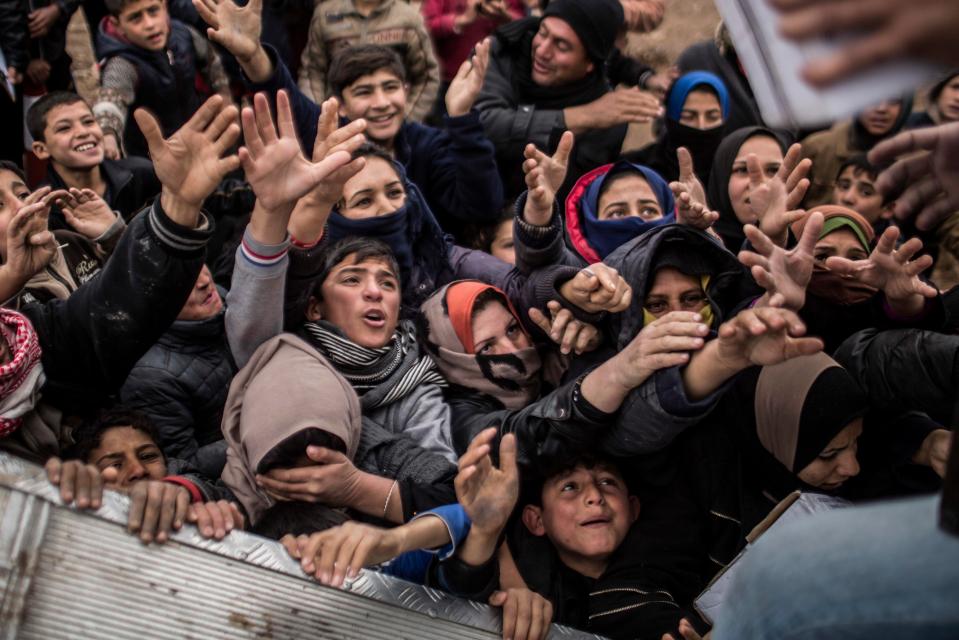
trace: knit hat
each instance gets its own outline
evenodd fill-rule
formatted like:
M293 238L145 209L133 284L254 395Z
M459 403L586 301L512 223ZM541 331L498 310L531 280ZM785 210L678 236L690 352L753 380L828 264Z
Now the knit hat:
M551 0L543 13L543 17L556 17L568 23L580 39L589 57L596 63L603 63L611 54L618 34L625 24L624 12L620 0Z

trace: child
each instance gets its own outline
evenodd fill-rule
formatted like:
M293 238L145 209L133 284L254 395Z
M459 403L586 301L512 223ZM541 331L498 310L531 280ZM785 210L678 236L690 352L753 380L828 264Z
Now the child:
M432 110L439 87L439 67L422 17L416 9L407 3L394 0L335 0L317 5L310 27L308 43L302 54L299 84L304 93L320 104L327 96L327 74L334 58L345 49L353 45L369 43L387 46L403 55L403 63L411 79L409 105L404 114L417 121L423 120Z
M833 190L832 204L841 205L854 210L868 220L878 235L882 233L889 224L893 214L891 203L887 203L875 185L880 169L869 162L865 154L855 154L841 165L835 179Z
M415 92L406 84L407 72L399 56L387 46L365 45L350 48L337 57L330 69L331 90L340 100L339 115L350 120L362 118L367 122L366 135L380 146L390 150L395 160L403 165L410 180L418 186L444 231L454 234L459 242L466 242L466 223L495 222L503 203L503 192L494 157L494 151L472 106L482 85L488 57L489 43L480 43L470 65L464 63L447 92L447 116L443 130L404 119L408 104L415 99ZM250 6L239 8L230 0L218 2L215 13L197 0L197 11L211 26L208 36L236 56L253 90L274 94L283 89L289 93L300 142L306 150L313 149L321 107L302 93L274 51L247 34L260 32L260 15Z
M105 133L104 146L107 157L119 158L121 145L126 155L148 156L145 140L129 116L136 107L144 107L153 112L159 121L164 135L169 135L187 121L199 107L205 97L197 88L197 80L201 78L209 93L218 93L230 100L228 81L218 56L207 41L192 28L170 17L165 0L106 0L109 16L101 23L97 37L97 54L105 61L102 65L100 94L93 110Z
M40 186L48 185L55 189L89 189L105 200L110 209L117 212L127 221L160 191L160 186L149 160L134 157L117 160L106 158L104 148L104 134L89 105L77 94L70 92L54 92L45 95L33 104L27 113L27 124L34 142L32 148L39 159L49 161L47 174ZM49 224L51 229L71 229L60 209L53 208Z

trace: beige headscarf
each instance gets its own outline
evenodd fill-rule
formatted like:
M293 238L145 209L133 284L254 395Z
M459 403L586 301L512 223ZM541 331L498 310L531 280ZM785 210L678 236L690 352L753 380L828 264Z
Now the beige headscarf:
M227 445L227 462L221 477L244 507L252 523L256 523L274 501L255 483L256 469L266 454L286 439L305 429L318 428L340 438L347 445L347 455L352 459L358 447L361 425L360 403L351 386L315 348L292 334L280 334L259 347L246 365L233 380L225 406L222 428Z
M465 346L456 328L458 323L453 321L451 315L468 320L471 316L472 305L479 295L471 295L466 300L469 308L459 309L450 309L449 304L456 304L456 296L451 300L448 291L457 285L475 288L476 281L458 281L445 286L425 301L421 307L421 314L428 326L426 334L427 348L445 378L450 382L491 396L502 402L506 408L515 410L523 408L538 397L542 379L542 361L536 348L532 347L509 354L493 356L470 353L473 345ZM482 285L482 289L492 289L501 294L512 314L516 314L504 293L491 285Z

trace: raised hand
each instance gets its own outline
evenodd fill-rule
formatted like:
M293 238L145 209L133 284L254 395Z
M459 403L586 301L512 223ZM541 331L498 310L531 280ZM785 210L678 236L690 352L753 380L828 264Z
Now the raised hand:
M557 300L548 302L547 307L550 313L549 319L539 308L529 308L529 318L554 342L559 345L562 354L568 355L572 350L579 354L595 350L601 342L601 335L598 329L593 325L576 319L570 311L562 306Z
M890 199L895 198L894 213L899 220L915 217L915 225L922 230L935 229L949 216L959 209L959 122L907 131L876 145L869 153L870 162L881 165L896 161L879 175L876 187Z
M731 371L738 371L753 365L772 365L803 355L810 355L822 350L823 344L820 339L804 337L806 328L794 311L773 307L744 309L733 318L720 326L717 344L719 358Z
M78 232L87 238L94 239L106 232L117 220L117 215L102 198L91 189L82 189L70 188L67 194L58 201L60 207L67 222Z
M788 251L776 244L754 225L745 225L744 230L755 252L742 250L739 254L739 261L750 269L754 280L767 291L757 306L783 307L797 312L805 305L805 293L813 272L815 246L823 227L824 221L821 213L814 212L806 224L799 242L792 250Z
M201 18L211 27L207 29L207 35L210 40L222 46L236 57L240 62L250 60L260 48L262 0L251 0L244 6L239 6L232 0L193 0L193 4Z
M163 138L161 127L155 117L143 108L137 109L134 116L147 142L156 174L162 185L161 203L167 215L176 222L190 228L195 227L201 205L227 174L239 167L237 155L227 154L239 136L240 128L236 122L238 113L235 106L225 104L222 96L217 95L208 99L183 126L167 139Z
M882 290L890 306L900 314L910 316L920 314L925 304L925 298L931 298L938 295L938 291L933 287L919 278L919 274L932 266L933 258L927 254L913 260L913 258L923 247L920 239L912 238L896 249L896 242L899 236L899 228L890 226L880 237L873 251L867 259L855 261L833 256L827 259L826 266L837 273L854 277L863 284Z
M242 117L245 146L240 148L239 157L248 181L262 206L268 210L281 210L291 211L297 200L306 194L332 173L351 161L351 151L363 143L362 135L356 134L346 147L334 151L318 162L314 163L304 157L297 139L289 99L285 91L279 91L277 95L277 120L279 135L271 117L268 101L264 93L254 95L254 109L243 108Z
M794 143L787 152L779 169L773 178L766 180L757 157L752 154L746 157L751 187L749 194L749 208L758 221L759 228L774 242L780 246L785 246L788 239L788 226L805 216L805 211L796 209L801 202L809 185L809 181L806 177L811 167L811 160L801 158L801 145Z
M816 86L827 86L847 78L860 71L888 61L906 58L918 58L952 67L959 65L959 55L952 39L959 30L959 5L953 2L938 0L917 0L908 3L885 0L769 0L770 4L783 14L779 22L779 30L785 37L799 41L823 38L839 38L843 46L826 57L817 57L803 67L805 80Z
M459 461L459 471L454 481L457 499L472 521L472 528L494 537L499 536L515 506L519 492L519 479L516 459L517 455L515 434L508 434L502 437L499 448L499 468L494 465L490 456L491 444L498 430L494 427L483 431L475 437Z
M580 270L574 277L563 284L560 288L560 293L567 302L589 313L597 313L603 311L614 313L622 311L629 307L632 297L632 287L618 274L617 270L600 261Z
M574 139L572 132L567 131L562 136L556 150L552 156L548 156L531 143L524 148L525 159L522 166L529 194L523 218L530 224L546 227L552 216L555 196L565 180Z
M708 204L704 186L695 173L693 160L691 155L685 147L679 147L677 150L677 158L680 171L678 180L670 184L671 189L674 184L678 184L685 188L681 190L687 192L692 199L694 201L702 204L704 208L708 208Z
M448 115L455 118L469 113L482 88L488 67L491 39L487 37L476 45L473 55L462 63L450 85L445 98Z
M614 379L621 388L628 390L635 389L658 370L681 365L689 361L689 352L702 348L709 330L698 313L682 311L674 311L664 315L644 327L622 351L608 361L616 369Z
M57 245L53 233L48 230L48 219L51 205L57 200L67 195L65 190L52 191L50 187L44 187L32 193L24 199L24 203L10 221L6 231L7 255L3 269L21 286L47 266L57 252Z

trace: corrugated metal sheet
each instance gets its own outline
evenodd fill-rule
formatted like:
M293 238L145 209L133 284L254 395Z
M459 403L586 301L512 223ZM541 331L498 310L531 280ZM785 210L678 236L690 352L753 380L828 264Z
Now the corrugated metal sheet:
M125 531L126 497L110 492L96 515L65 508L39 468L0 453L0 589L4 590L0 613L0 631L6 637L35 638L102 638L139 640L143 638L381 638L388 640L420 638L496 638L500 632L499 613L485 605L461 600L443 593L366 570L343 590L324 587L306 577L278 543L237 531L220 543L201 539L193 527L186 527L166 545L146 547ZM554 625L550 638L598 638L591 635Z

